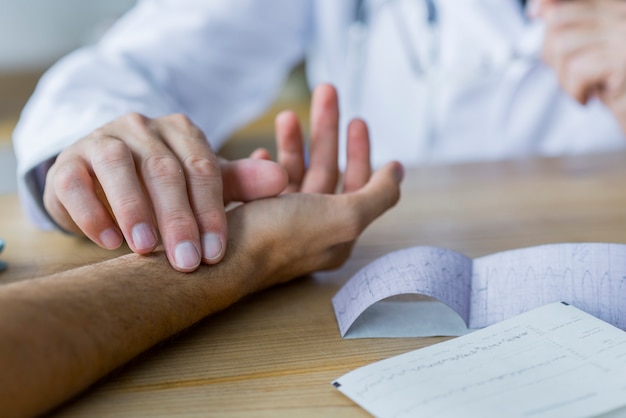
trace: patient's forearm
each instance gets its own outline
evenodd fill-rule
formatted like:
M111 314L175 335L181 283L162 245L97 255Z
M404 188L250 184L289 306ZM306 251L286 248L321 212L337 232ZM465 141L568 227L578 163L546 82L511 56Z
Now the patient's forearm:
M37 280L17 283L0 287L0 400L4 417L31 415L43 412L82 390L98 379L158 342L180 331L206 316L231 304L252 290L252 285L245 285L241 279L249 277L242 263L231 259L214 266L205 266L193 274L177 273L170 268L165 256L161 253L149 257L130 255Z
M295 193L246 203L229 212L229 245L225 258L216 265L202 266L194 273L185 274L174 271L163 254L148 256L129 255L40 279L0 286L0 402L2 417L34 415L45 411L80 391L96 380L161 340L176 333L208 315L224 308L250 293L317 270L337 267L346 260L356 239L367 225L398 201L401 167L393 163L378 170L365 185L350 193L335 195Z

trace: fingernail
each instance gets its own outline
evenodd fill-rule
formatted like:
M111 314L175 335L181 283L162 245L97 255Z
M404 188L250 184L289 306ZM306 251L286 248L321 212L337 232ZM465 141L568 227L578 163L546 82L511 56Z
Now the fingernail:
M151 227L145 223L141 223L135 225L132 230L132 237L134 246L138 250L147 250L151 249L155 247L157 243L156 237Z
M200 263L200 257L198 252L195 246L192 242L188 241L182 241L176 245L174 254L175 258L176 265L181 269L193 269L197 267Z
M396 164L395 171L395 175L398 182L400 182L403 180L405 172L404 171L404 167L400 164Z
M99 237L101 242L105 248L110 249L116 249L121 245L122 241L121 235L113 228L109 228L102 232Z
M213 233L208 233L203 235L202 243L203 245L203 257L209 261L217 259L222 255L223 248L222 243L218 235Z

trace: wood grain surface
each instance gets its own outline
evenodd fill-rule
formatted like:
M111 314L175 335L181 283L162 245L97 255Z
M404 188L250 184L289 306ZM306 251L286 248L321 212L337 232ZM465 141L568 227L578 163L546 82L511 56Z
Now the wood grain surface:
M613 154L553 159L527 159L514 161L426 167L407 170L400 204L375 222L360 239L351 259L339 270L315 274L253 296L219 314L202 321L187 331L151 350L53 413L56 417L194 417L217 416L255 417L333 416L360 417L368 415L330 385L332 380L353 369L371 362L438 342L441 338L341 340L330 301L341 285L363 265L386 252L412 245L436 245L456 250L475 257L506 249L555 242L589 241L626 242L626 154ZM0 196L0 236L8 243L0 258L9 263L9 270L0 274L0 282L11 282L115 256L84 240L53 233L37 232L21 214L16 196Z

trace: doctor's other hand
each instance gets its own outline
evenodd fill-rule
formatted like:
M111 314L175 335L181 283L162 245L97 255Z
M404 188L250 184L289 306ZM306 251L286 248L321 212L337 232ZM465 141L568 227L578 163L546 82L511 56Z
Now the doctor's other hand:
M535 0L531 8L531 15L541 18L545 22L546 30L543 53L544 59L556 72L563 89L580 103L585 104L591 97L596 96L613 112L626 134L626 51L623 44L626 39L626 0Z
M219 262L225 254L227 239L227 225L224 205L231 201L247 201L279 194L288 183L284 169L270 161L248 159L231 162L220 161L208 144L203 133L184 115L173 115L153 119L137 114L128 114L98 129L61 152L47 174L44 201L47 211L59 226L70 232L85 235L103 248L112 249L119 247L125 239L132 251L143 254L153 251L161 240L170 264L178 271L187 272L195 270L202 262L210 264Z

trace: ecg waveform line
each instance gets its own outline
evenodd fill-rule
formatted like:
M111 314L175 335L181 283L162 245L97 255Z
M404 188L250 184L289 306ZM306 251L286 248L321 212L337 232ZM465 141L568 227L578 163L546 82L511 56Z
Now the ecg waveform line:
M427 294L434 297L433 294L441 293L441 288L452 288L467 287L469 290L469 286L459 286L458 283L462 283L462 279L467 273L463 271L459 272L451 272L446 268L442 268L439 273L425 274L424 269L427 265L421 266L417 266L413 264L409 264L400 268L392 267L380 274L376 274L370 275L370 271L364 271L358 276L357 285L347 288L353 292L348 292L347 303L343 304L344 308L337 311L341 315L346 314L348 303L360 300L366 292L371 299L378 298L382 295L393 295L398 294L398 283L401 282L401 288L405 289L409 288L416 293ZM434 287L429 286L432 282L442 278L438 286ZM458 296L455 292L454 296Z
M548 303L564 300L591 314L600 318L622 329L626 329L626 255L625 246L620 244L562 244L537 248L531 248L491 255L474 261L473 286L471 301L470 328L481 328Z
M426 398L412 405L412 408L414 408L450 398L460 393L466 392L469 390L475 390L479 388L499 382L518 377L555 364L568 358L568 355L561 354L546 360L537 362L519 369L501 373L483 380L475 381L470 384L459 386L452 390Z
M455 363L461 360L469 359L479 354L483 354L500 348L504 345L522 340L530 335L528 331L523 331L511 336L502 338L500 340L483 345L475 345L453 355L442 358L435 361L414 366L407 366L413 362L408 362L402 366L401 370L388 373L390 374L381 375L379 379L368 383L362 389L357 392L359 396L363 397L367 396L370 391L386 383L409 374L416 374L424 370L437 368L445 365L449 363Z

